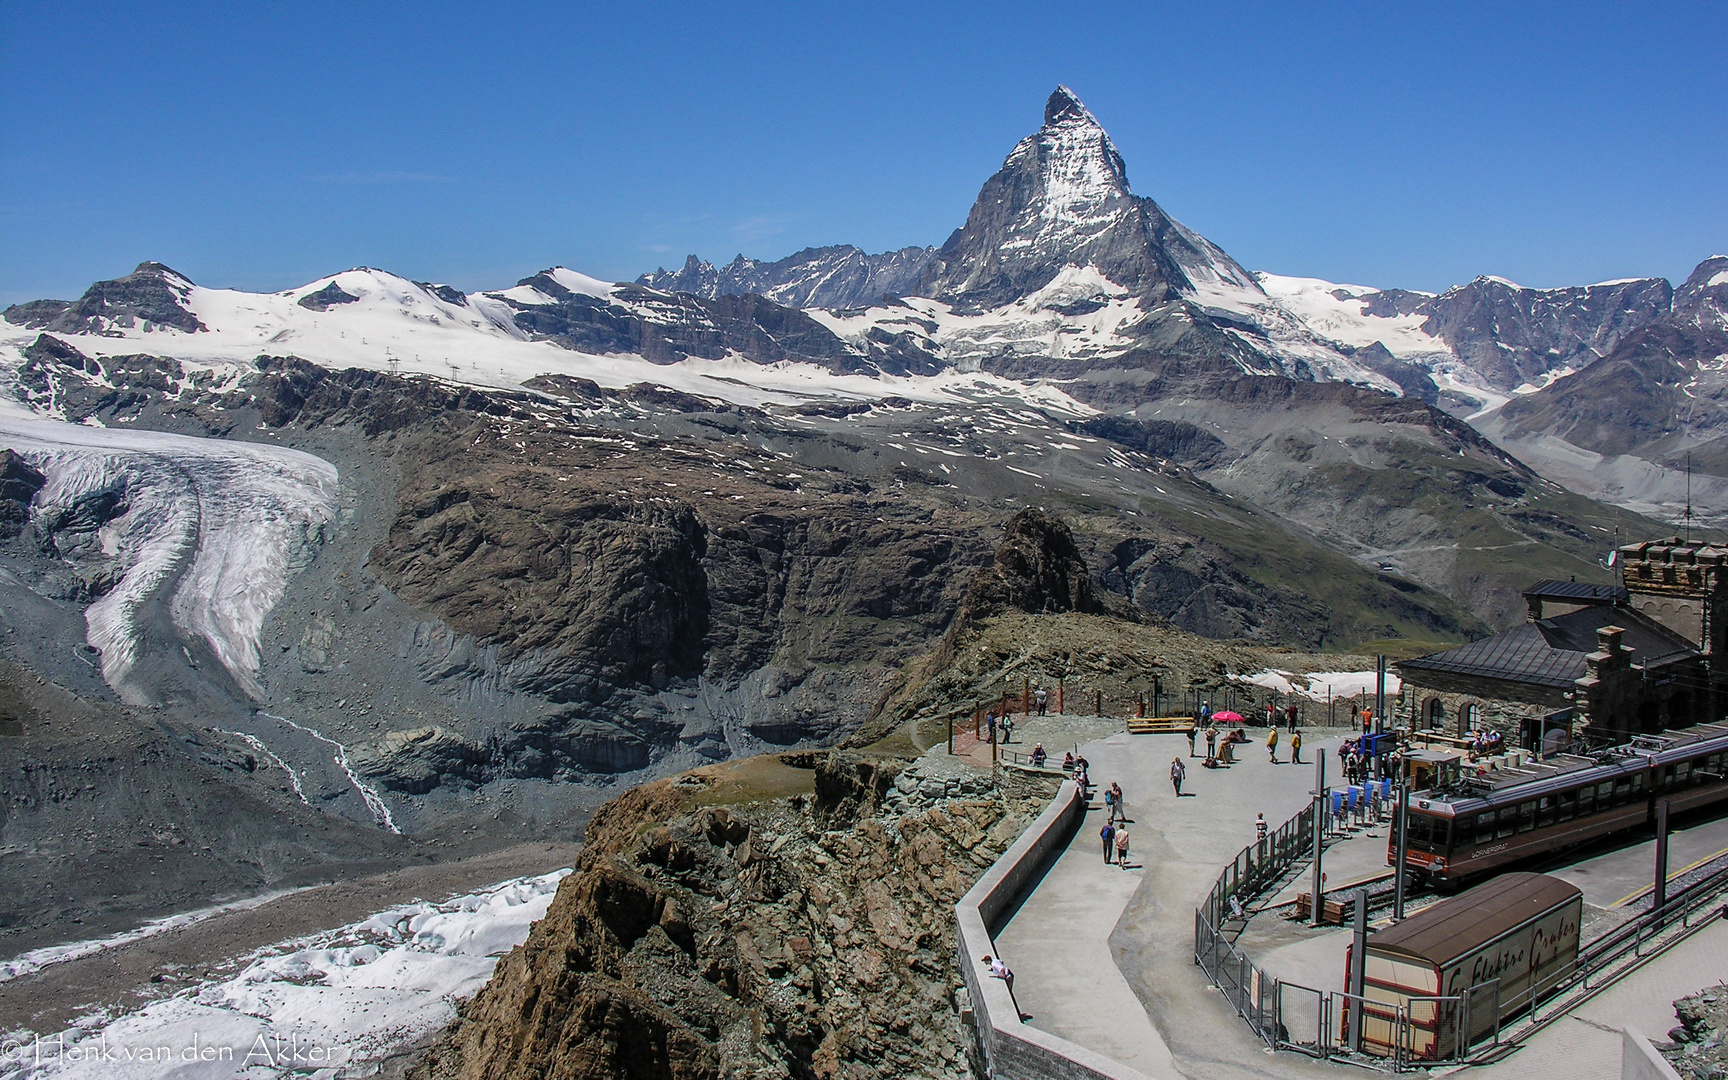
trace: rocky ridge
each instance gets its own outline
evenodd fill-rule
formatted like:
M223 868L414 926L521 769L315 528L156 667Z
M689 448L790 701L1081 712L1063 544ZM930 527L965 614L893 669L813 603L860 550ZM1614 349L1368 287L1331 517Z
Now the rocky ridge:
M1031 778L997 787L986 778L928 776L903 763L834 752L811 761L810 793L767 801L702 806L705 776L686 776L635 789L595 815L580 862L525 945L503 958L492 980L414 1074L426 1078L753 1077L970 1076L969 1047L957 1011L951 906L1043 806L1056 784Z

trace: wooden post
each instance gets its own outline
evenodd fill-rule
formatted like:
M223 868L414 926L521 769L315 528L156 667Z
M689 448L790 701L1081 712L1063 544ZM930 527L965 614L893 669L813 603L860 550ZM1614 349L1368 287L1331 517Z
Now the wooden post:
M1095 708L1095 714L1099 716L1103 716L1102 701L1102 695L1101 690L1095 692L1096 697Z
M947 725L947 753L952 756L953 753L954 727L952 715L949 715Z
M1031 707L1031 699L1029 683L1029 678L1023 677L1022 698L1022 712L1023 716L1029 716Z
M1063 677L1059 677L1058 684L1058 711L1059 715L1065 714L1064 685L1064 681Z
M1006 706L1007 696L1005 688L1002 693L998 713L997 711L998 722L1005 716L1007 711Z
M974 735L975 739L979 738L982 733L982 719L983 711L981 705L975 708L974 719Z
M1145 718L1145 707L1144 692L1137 694L1137 717L1141 718Z

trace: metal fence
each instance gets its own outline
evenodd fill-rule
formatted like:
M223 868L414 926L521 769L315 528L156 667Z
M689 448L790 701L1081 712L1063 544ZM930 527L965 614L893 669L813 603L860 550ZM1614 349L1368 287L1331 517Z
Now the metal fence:
M1460 996L1405 999L1395 1003L1371 1000L1339 990L1327 991L1276 980L1254 964L1233 942L1247 920L1249 904L1285 880L1290 871L1313 857L1315 805L1308 805L1261 841L1244 848L1222 872L1195 917L1195 961L1253 1031L1271 1049L1286 1049L1325 1059L1347 1056L1365 1064L1377 1063L1395 1070L1462 1061L1483 1037L1499 1041L1499 1009L1497 981ZM1348 1042L1348 1023L1351 1009L1362 1010L1361 1044L1374 1056L1365 1058ZM1339 824L1327 813L1321 825ZM1486 1004L1482 995L1492 992L1494 1001Z

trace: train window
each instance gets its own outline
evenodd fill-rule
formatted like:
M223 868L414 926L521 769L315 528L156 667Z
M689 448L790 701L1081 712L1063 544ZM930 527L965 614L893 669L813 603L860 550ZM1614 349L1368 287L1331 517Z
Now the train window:
M1613 783L1613 800L1615 805L1622 805L1630 801L1633 789L1632 778L1626 777L1621 777Z
M1488 811L1478 815L1476 827L1476 844L1490 843L1494 838L1494 825L1496 816L1494 811Z
M1518 823L1517 806L1507 806L1500 810L1497 817L1495 834L1497 839L1503 839L1511 836L1517 831Z
M1409 844L1427 846L1431 838L1433 818L1428 815L1419 813L1411 813L1408 819L1406 828L1407 834L1407 840Z
M1554 824L1556 820L1556 799L1552 796L1544 796L1538 801L1537 814L1537 826L1545 828Z
M1691 781L1690 772L1692 763L1683 761L1673 766L1674 787L1686 787Z
M1558 809L1557 820L1561 822L1573 820L1577 813L1577 793L1573 791L1562 791L1557 796Z
M1594 786L1585 786L1577 791L1576 795L1579 818L1586 817L1595 812L1594 797Z
M1644 773L1637 773L1631 779L1631 792L1633 796L1636 796L1644 791L1647 785L1647 775Z
M1521 833L1530 831L1535 827L1537 804L1533 800L1522 803L1518 808L1518 814L1517 831Z
M1596 785L1596 796L1599 808L1605 808L1613 802L1614 781L1606 781Z

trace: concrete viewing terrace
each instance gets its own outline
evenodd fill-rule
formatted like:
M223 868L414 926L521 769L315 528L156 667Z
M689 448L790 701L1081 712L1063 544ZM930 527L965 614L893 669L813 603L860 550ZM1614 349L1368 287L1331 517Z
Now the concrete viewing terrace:
M1024 720L1008 749L1024 752L1041 740L1056 764L1075 744L1090 763L1094 794L1083 806L1071 795L1059 819L1049 814L1040 856L1026 860L1017 887L998 881L1002 894L982 920L995 934L986 941L1015 971L1014 998L1028 1038L1048 1056L1061 1046L1083 1048L1090 1064L1083 1068L1001 1069L1003 1076L1218 1078L1338 1077L1341 1067L1289 1052L1274 1054L1253 1034L1193 961L1194 912L1225 865L1254 840L1257 811L1275 828L1309 802L1315 752L1327 753L1328 783L1337 784L1335 749L1345 732L1304 731L1303 765L1291 765L1287 733L1281 733L1276 766L1267 760L1263 729L1251 730L1232 767L1207 771L1180 735L1127 735L1120 720L1051 716ZM1255 921L1272 935L1249 947L1271 977L1324 989L1341 988L1347 930L1288 932L1270 912ZM1528 1047L1488 1070L1498 1077L1531 1063L1533 1047L1552 1044L1571 1068L1539 1073L1582 1080L1619 1077L1618 1030L1587 1060L1562 1050L1560 1032L1597 1024L1613 1006L1598 1004L1539 1033ZM1683 948L1640 971L1627 985L1656 979L1666 997L1638 1013L1649 1033L1672 1000L1728 974L1683 958L1697 953ZM1327 890L1386 874L1384 827L1326 847ZM1098 831L1104 819L1102 789L1114 780L1123 787L1132 846L1127 869L1104 863ZM1614 868L1598 864L1592 902L1606 906L1619 896L1647 854L1635 844L1625 855L1603 856ZM1728 820L1701 825L1680 841L1687 853L1707 853L1728 845ZM1173 756L1189 766L1180 799L1167 777ZM1262 907L1285 902L1307 884L1303 877L1262 900ZM978 1003L1005 1035L1010 1006L988 1010ZM979 764L989 763L987 743L963 748ZM1707 930L1699 940L1715 945L1728 930ZM1003 990L1000 980L985 980L973 992ZM1617 989L1595 1000L1615 1001ZM1666 980L1652 973L1674 969Z

